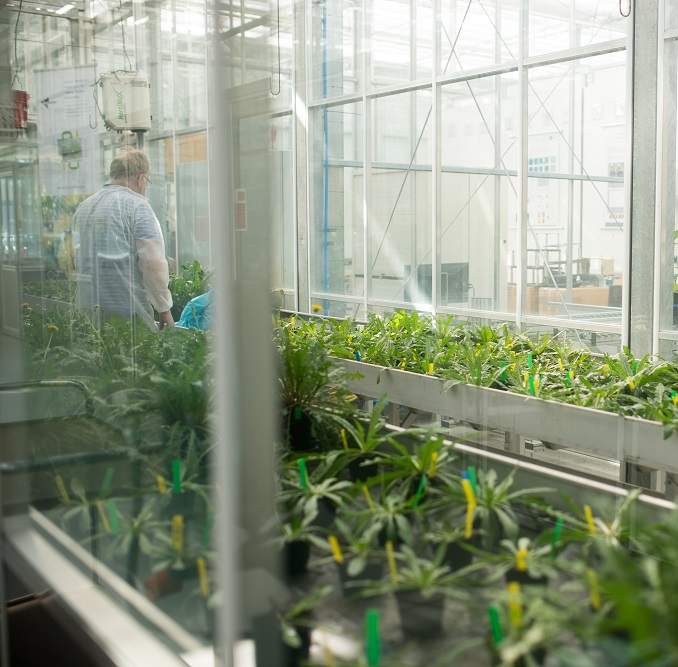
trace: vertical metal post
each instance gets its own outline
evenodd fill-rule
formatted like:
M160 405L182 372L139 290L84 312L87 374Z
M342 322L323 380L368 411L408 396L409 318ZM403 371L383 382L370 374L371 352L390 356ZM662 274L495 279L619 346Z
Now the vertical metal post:
M528 0L522 0L520 8L519 29L519 61L518 65L520 110L519 115L520 120L518 133L519 151L518 176L518 240L519 244L516 292L516 325L520 328L525 307L527 268L528 206L528 118L529 114L528 103L528 72L525 62L528 56L529 5Z
M441 153L442 135L441 126L442 112L441 108L442 96L442 89L438 82L438 77L440 58L440 28L438 24L441 0L432 0L432 33L433 37L432 74L432 126L431 157L432 163L431 184L431 311L435 316L440 302L440 249L438 245L441 208L440 198L441 184Z
M302 0L294 0L293 7L294 35L293 45L295 57L293 107L295 145L294 149L296 188L294 193L296 213L295 221L296 239L296 282L297 286L296 305L298 312L310 312L310 206L309 169L309 127L310 119L307 104L310 88L309 80L310 64L310 49L306 47L310 38L310 4Z
M367 90L370 85L371 75L370 34L370 18L369 9L371 0L361 0L361 12L362 72L362 99L364 119L363 124L363 194L362 203L363 225L363 242L364 246L363 261L364 288L363 297L364 312L362 316L367 317L369 300L371 290L370 259L370 223L369 218L370 210L369 205L371 194L370 186L371 180L370 172L371 168L372 104L371 100L367 97Z
M657 143L657 94L658 36L657 32L659 0L644 0L642 11L633 11L632 17L633 33L633 48L632 140L631 206L629 220L629 261L627 281L629 285L629 325L628 336L629 346L636 355L652 353L653 342L654 302L647 296L653 294L655 273L655 234Z
M504 227L501 209L502 177L496 174L493 178L494 184L494 221L493 266L493 300L492 309L501 311L505 311L506 281L503 275L505 268L502 261L503 255ZM502 167L502 80L500 74L495 79L494 146L494 168L498 170ZM494 44L495 56L495 61L498 65L502 61L501 52L502 44L501 39L502 21L500 0L495 0L495 40Z
M570 177L567 182L568 188L568 212L567 216L565 265L566 273L566 294L565 299L567 303L572 303L573 273L573 245L574 211L574 195L575 183ZM568 106L569 122L568 142L570 149L568 163L568 176L572 176L574 172L575 160L574 150L575 142L575 60L569 64ZM575 0L570 0L569 37L569 47L574 48L576 44Z

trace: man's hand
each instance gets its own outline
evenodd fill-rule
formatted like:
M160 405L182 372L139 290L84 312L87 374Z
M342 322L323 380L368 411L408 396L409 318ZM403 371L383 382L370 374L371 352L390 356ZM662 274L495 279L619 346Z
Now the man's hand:
M173 327L175 323L172 316L171 311L166 311L159 314L159 329L161 330L169 327Z

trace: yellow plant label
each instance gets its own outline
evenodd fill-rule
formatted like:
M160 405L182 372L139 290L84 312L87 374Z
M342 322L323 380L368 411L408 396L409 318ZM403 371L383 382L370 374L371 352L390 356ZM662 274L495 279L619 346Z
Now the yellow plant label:
M464 478L461 482L464 492L466 498L467 504L472 505L470 504L476 505L476 501L475 496L472 485L468 479Z
M516 556L516 562L515 566L518 571L527 571L527 561L528 551L526 548L522 548L517 551Z
M558 363L560 371L563 372L564 370L564 365L562 359L559 358Z
M196 562L197 571L199 580L199 584L201 595L206 599L209 595L209 581L207 571L206 563L203 557L199 557Z
M517 629L522 626L522 618L523 614L521 588L519 583L515 582L508 583L508 591L509 597L508 601L510 622L513 627Z
M161 495L165 494L167 489L166 481L162 475L157 475L156 478L156 482L158 490Z
M64 481L61 475L57 474L55 480L56 487L59 494L62 500L66 504L70 504L70 498L67 491Z
M475 509L476 507L475 502L467 505L465 524L464 539L470 539L473 535L473 528Z
M375 510L375 506L372 497L368 488L367 485L363 484L362 487L363 494L367 502L369 508L373 511Z
M589 586L590 596L590 600L592 608L596 610L600 608L601 604L601 600L597 576L594 570L590 569L587 569L587 577Z
M184 535L184 518L180 515L175 515L171 521L171 538L173 546L178 553L181 553L183 549Z
M107 512L102 500L96 501L96 505L102 525L105 531L109 533L111 532L111 528Z
M328 537L328 541L334 559L338 564L342 564L344 562L344 558L342 550L338 540L335 535L331 535Z
M391 540L387 541L385 546L390 578L392 583L397 584L399 580L398 570L394 552L393 544Z
M434 373L434 366L433 362L428 364L427 373L430 374L430 375Z
M428 475L430 478L434 478L437 470L438 452L432 452L430 464L428 470Z
M584 505L584 513L588 529L590 535L595 535L597 532L597 527L596 527L591 507L588 505Z

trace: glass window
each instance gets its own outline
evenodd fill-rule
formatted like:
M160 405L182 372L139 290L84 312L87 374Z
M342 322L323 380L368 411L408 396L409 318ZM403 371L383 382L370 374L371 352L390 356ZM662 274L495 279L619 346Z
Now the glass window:
M311 128L311 249L312 293L315 299L324 299L326 294L339 295L344 294L362 298L364 294L364 228L363 113L362 102L316 109L313 113Z
M431 96L428 90L377 98L374 102L372 120L372 162L369 167L368 218L369 240L368 270L369 274L368 295L370 299L421 304L430 304L432 284L431 143Z
M526 255L527 282L524 303L526 313L592 321L607 325L620 326L621 292L623 283L625 202L624 197L624 164L626 145L625 92L625 53L621 52L553 65L529 69L528 112L528 229Z

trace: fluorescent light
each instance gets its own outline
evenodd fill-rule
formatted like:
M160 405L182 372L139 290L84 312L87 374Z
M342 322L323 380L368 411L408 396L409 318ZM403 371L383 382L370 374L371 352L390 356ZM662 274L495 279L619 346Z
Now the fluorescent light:
M74 8L74 5L69 3L70 4L63 5L62 7L55 11L56 14L61 15L66 13L70 11Z
M150 17L146 16L139 19L135 22L135 25L141 25L147 22L148 22L149 18Z

